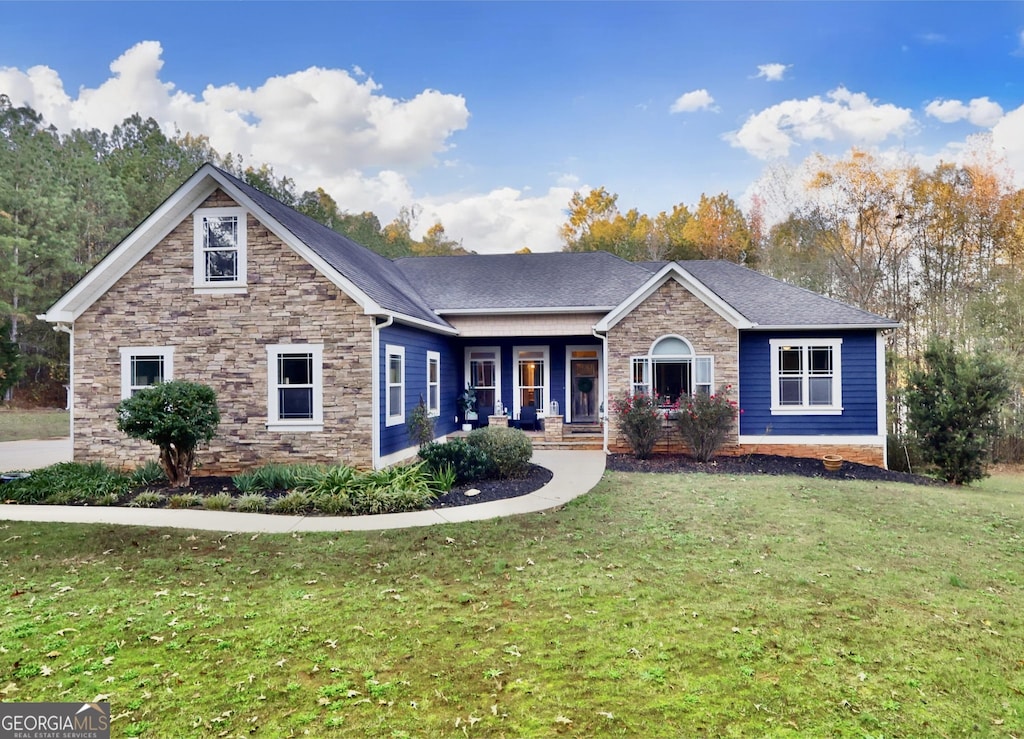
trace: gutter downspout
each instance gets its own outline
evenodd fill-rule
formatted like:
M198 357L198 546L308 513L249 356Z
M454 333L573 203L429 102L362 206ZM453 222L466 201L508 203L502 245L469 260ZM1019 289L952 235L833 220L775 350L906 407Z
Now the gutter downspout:
M372 316L374 323L372 331L371 350L371 388L372 400L371 404L372 436L371 444L372 452L372 466L374 470L381 469L380 440L381 422L380 413L380 354L379 350L380 342L380 332L394 324L395 316L391 314L381 323L376 322L381 316Z
M66 405L69 412L69 433L72 443L72 450L74 446L74 417L75 397L74 382L75 360L75 354L74 333L73 324L67 323L56 323L53 327L53 331L67 333L69 336L69 373L68 396ZM44 319L44 316L37 316L38 319Z
M602 342L601 381L602 394L601 409L601 418L603 434L603 451L607 456L609 452L608 395L608 347L607 334L600 334L596 329L592 329L592 335L597 338Z

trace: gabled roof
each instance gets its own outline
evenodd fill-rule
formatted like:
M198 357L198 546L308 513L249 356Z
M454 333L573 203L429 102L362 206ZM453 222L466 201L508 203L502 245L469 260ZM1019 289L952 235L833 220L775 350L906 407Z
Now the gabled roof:
M652 275L647 269L606 252L568 253L549 253L400 258L396 262L398 268L438 314L527 311L532 312L579 310L607 312L618 305Z
M442 316L449 314L589 312L606 314L597 327L608 329L667 280L676 280L739 329L896 328L898 323L766 276L737 264L721 261L654 262L632 263L606 252L481 255L387 259L289 207L221 169L207 163L188 180L41 317L52 322L72 322L112 286L219 187L333 283L353 298L368 315L391 315L394 319L445 333L457 333Z

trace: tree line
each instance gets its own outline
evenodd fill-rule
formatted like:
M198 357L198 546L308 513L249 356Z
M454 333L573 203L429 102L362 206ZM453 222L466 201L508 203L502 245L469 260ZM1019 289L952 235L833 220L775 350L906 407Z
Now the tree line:
M344 210L321 188L298 193L292 180L264 164L247 165L241 156L217 153L205 136L178 132L168 137L154 119L133 115L107 133L94 129L61 134L29 106L16 107L6 95L0 95L0 395L10 401L15 383L26 401L39 400L48 387L53 402L60 397L60 385L67 382L68 356L67 340L36 319L204 163L211 162L333 229L389 257L467 253L459 241L449 238L440 222L434 224L420 241L411 236L419 214L414 207L403 208L392 223L383 224L373 212L351 213Z

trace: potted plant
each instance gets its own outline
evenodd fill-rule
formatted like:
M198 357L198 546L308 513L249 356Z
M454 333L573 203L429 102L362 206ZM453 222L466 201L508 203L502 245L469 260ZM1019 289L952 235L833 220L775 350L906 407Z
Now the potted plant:
M475 390L472 386L467 385L464 391L457 397L457 404L461 412L463 420L463 431L471 430L471 426L470 421L477 420L476 404L477 400Z

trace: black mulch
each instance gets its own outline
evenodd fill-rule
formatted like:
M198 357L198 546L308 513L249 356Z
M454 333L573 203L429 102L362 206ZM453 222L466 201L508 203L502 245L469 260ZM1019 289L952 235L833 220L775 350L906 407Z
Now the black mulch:
M884 469L879 467L844 461L840 470L833 472L826 471L821 460L810 458L798 458L759 454L718 457L707 463L700 463L683 455L654 455L646 460L639 460L631 455L613 454L607 458L607 469L628 472L673 473L695 472L740 475L766 474L771 475L793 475L842 480L857 480L899 482L923 485L942 484L932 478Z
M435 499L430 508L446 508L517 497L528 494L544 486L552 477L551 471L536 465L530 465L528 472L524 477L513 479L495 479L481 480L457 486L447 493ZM233 484L231 477L223 476L192 476L189 488L179 489L156 485L152 485L132 491L129 497L129 501L141 492L157 492L167 496L185 493L195 493L205 497L224 492L237 496L241 494ZM273 491L265 494L272 499L286 495L285 491ZM465 495L471 490L479 490L477 495Z

